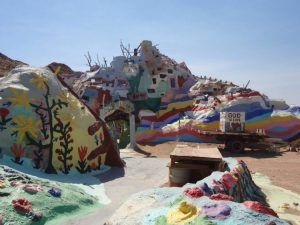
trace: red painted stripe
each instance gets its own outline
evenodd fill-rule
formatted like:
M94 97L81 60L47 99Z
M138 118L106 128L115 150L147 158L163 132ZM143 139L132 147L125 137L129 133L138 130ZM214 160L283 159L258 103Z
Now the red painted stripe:
M141 143L145 143L150 142L157 138L162 137L173 137L179 135L191 135L197 138L200 138L209 141L213 141L214 139L214 138L206 136L195 131L196 130L186 129L182 129L178 132L179 131L175 131L166 133L161 132L163 131L158 131L154 133L151 137L139 140L136 142Z
M267 130L266 129L266 133L267 135L282 136L286 136L290 134L299 130L300 130L300 125L297 125L292 128L286 131L278 132Z

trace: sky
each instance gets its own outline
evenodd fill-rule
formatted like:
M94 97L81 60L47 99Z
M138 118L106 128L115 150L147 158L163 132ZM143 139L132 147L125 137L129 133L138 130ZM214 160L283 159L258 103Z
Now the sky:
M121 55L120 46L120 40L126 45L130 44L131 48L137 47L142 40L149 40L158 45L159 51L181 63L183 60L195 75L204 75L219 79L231 81L243 87L250 79L249 87L265 94L271 98L286 100L288 104L300 105L300 0L225 0L221 1L213 0L155 0L149 1L125 0L81 0L0 0L0 52L14 59L20 60L34 66L44 66L54 61L67 64L74 70L84 71L88 69L84 56L88 50L95 61L98 53L100 60L104 56L109 63L114 56Z

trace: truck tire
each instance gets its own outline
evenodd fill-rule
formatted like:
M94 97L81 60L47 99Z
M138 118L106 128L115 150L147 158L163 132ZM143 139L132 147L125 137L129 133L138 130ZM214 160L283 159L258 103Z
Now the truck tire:
M244 152L245 146L244 142L241 140L232 140L234 141L230 141L230 151L234 153L240 153Z

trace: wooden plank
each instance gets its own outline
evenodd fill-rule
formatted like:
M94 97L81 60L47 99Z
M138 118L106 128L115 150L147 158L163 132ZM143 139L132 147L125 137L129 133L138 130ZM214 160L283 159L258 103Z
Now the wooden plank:
M242 132L229 132L213 131L202 131L199 133L209 136L231 136L248 137L248 136L255 137L268 137L264 134L258 133Z
M182 168L198 170L204 169L208 169L214 171L218 169L218 162L212 162L211 161L212 165L203 164L187 163L177 163L171 166L171 165L168 167L173 168Z
M188 160L207 161L214 161L221 162L222 160L222 156L220 152L217 147L211 148L200 148L199 146L195 147L191 147L186 145L185 146L181 145L180 146L176 146L174 150L170 155L171 161L173 162L179 160Z

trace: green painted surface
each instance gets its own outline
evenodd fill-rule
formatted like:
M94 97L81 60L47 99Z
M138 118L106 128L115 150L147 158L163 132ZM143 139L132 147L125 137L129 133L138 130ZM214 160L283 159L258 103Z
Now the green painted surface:
M129 89L128 94L130 94L135 93L139 91L140 82L144 72L144 69L140 66L139 65L139 69L138 73L134 76L130 76L132 77L128 78L129 85Z
M101 205L96 197L86 194L84 190L74 185L34 178L27 175L25 176L30 177L30 181L36 184L40 184L43 188L43 190L35 194L29 194L23 190L22 186L11 187L8 180L5 180L7 186L0 189L1 192L7 192L11 195L4 197L0 197L0 214L2 214L4 224L25 225L33 224L37 225L48 224L61 224L61 222L57 223L67 218L74 218L74 216L79 216L93 211L97 208L101 207ZM17 199L18 198L25 198L31 203L33 212L44 214L41 220L37 222L33 222L26 214L17 212L13 207L11 203L13 199ZM61 197L54 197L47 192L52 187L59 188L61 191ZM0 167L0 174L2 174L3 169Z
M134 102L134 105L136 110L145 109L149 109L155 112L159 110L160 102L161 104L161 99L159 98L149 98L146 100L142 101L138 101Z
M118 145L119 149L121 149L126 148L126 147L130 142L130 131L128 126L127 129L122 132L120 139L120 141Z

